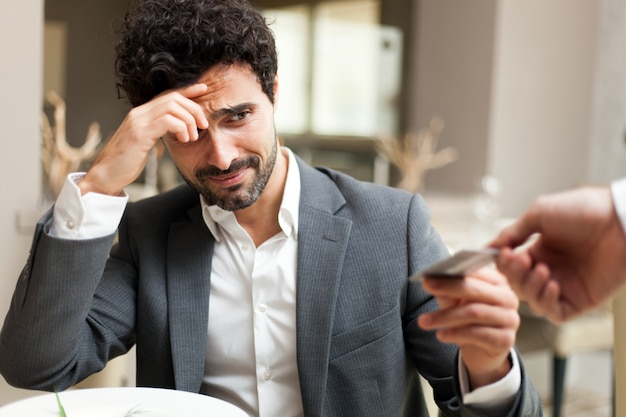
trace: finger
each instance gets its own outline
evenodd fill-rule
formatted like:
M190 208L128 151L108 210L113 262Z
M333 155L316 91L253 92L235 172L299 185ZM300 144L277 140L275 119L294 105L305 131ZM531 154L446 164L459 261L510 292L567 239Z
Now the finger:
M532 259L528 252L514 253L507 249L503 250L497 263L498 268L507 278L511 287L520 299L529 303L533 309L545 310L544 306L556 300L554 291L555 287L558 289L558 284L550 282L550 271L547 265L543 263L538 263L532 267Z
M441 296L443 297L438 297L436 298L439 308L440 309L444 309L452 307L458 304L459 300L456 298L445 297Z
M539 263L527 273L524 279L520 290L524 299L531 300L537 303L543 303L543 300L546 296L545 290L550 278L549 275L549 269L545 264Z
M208 121L201 106L195 100L205 95L208 89L207 85L201 83L192 85L179 89L166 91L154 99L152 108L147 110L159 109L163 113L168 112L184 120L188 127L188 136L183 135L178 139L182 141L187 141L186 138L197 139L197 129L204 129L208 128Z
M557 316L561 313L559 300L560 296L560 287L557 281L550 279L550 271L547 265L543 264L539 264L528 274L527 283L524 296L531 310L536 314L551 317Z
M496 260L496 266L501 273L505 276L514 292L523 299L525 280L532 267L533 262L530 254L526 251L515 253L510 248L503 248Z
M555 323L559 323L572 314L573 307L561 299L561 288L559 282L551 278L550 268L545 263L537 263L534 267L528 266L531 262L527 252L515 254L507 249L502 251L497 262L498 269L505 274L512 289L522 301L526 302L534 314L546 317Z
M424 313L418 318L420 326L426 330L459 328L461 327L478 325L490 327L507 328L512 328L516 329L519 325L519 315L517 309L506 308L478 303L470 303L452 308Z
M495 269L490 267L484 267L468 275L468 277L471 277L493 285L504 285L507 281L505 276Z
M184 97L190 99L195 105L189 104L190 108L187 109L194 117L196 121L197 127L201 129L207 129L209 125L208 121L201 106L197 102L207 95L208 90L208 86L203 83L198 83L190 86L182 90L181 93Z
M521 268L528 270L532 267L533 259L527 247L522 250L514 250L510 248L506 247L501 249L499 255L495 259L496 268L500 269L501 266L505 265L518 263Z
M514 293L507 283L505 278L502 278L495 284L475 276L468 276L463 279L457 280L445 280L441 279L425 278L423 282L424 289L430 293L438 299L445 297L452 299L461 300L465 303L473 302L494 305L506 306L510 308L517 308L518 300Z
M197 99L207 94L208 88L207 84L203 83L196 83L188 86L183 87L179 89L173 90L179 93L185 97L191 99Z
M516 330L508 328L503 329L499 328L475 325L458 328L443 329L436 332L437 339L444 343L456 344L463 350L470 348L477 348L485 352L489 352L493 354L498 354L509 351L515 344L516 336Z
M149 109L145 110L151 112L157 118L151 123L154 123L153 127L159 131L161 136L167 133L173 134L179 142L187 142L198 139L198 128L203 125L202 123L208 124L200 106L196 103L177 94L165 96Z

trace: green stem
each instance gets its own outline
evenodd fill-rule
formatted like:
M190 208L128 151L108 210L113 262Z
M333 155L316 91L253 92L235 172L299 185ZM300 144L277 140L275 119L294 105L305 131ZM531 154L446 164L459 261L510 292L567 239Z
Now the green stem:
M67 417L64 408L61 403L59 394L58 393L55 387L54 390L59 410L60 416L61 417Z

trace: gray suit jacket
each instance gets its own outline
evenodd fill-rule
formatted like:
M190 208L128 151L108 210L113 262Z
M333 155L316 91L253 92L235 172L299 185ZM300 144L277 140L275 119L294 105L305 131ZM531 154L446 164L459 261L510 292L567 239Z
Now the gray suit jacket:
M420 313L436 309L436 302L417 284L408 284L407 277L448 253L429 223L429 213L421 198L392 188L363 183L333 171L312 168L299 161L302 190L299 219L297 286L297 358L304 409L307 416L426 416L417 371L432 384L436 400L446 416L484 416L459 401L455 369L457 348L439 343L432 332L422 331L415 323ZM13 385L35 389L65 389L102 368L110 358L126 353L136 343L138 385L199 392L202 380L206 346L213 238L203 221L197 193L184 185L172 191L128 206L118 231L118 242L112 247L114 236L85 241L71 241L52 238L46 233L51 215L44 216L36 232L29 260L21 275L0 338L0 373ZM524 373L522 387L508 416L542 416L540 398Z

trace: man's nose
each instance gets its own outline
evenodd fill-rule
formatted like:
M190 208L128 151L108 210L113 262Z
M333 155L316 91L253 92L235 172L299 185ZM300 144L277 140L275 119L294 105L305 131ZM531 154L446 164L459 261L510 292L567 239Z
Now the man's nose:
M203 132L207 137L205 139L209 144L206 157L208 163L222 170L226 170L230 167L232 162L237 159L239 153L237 148L234 144L234 141L226 134L217 130L210 129L209 131Z

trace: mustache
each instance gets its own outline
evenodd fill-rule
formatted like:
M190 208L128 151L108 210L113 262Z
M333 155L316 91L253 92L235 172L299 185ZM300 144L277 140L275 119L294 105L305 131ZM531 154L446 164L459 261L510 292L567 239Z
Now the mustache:
M243 159L239 159L232 162L228 169L222 170L215 166L211 165L197 169L195 172L195 175L198 180L204 180L210 177L216 176L225 175L235 172L247 167L258 168L260 165L260 158L254 155Z

